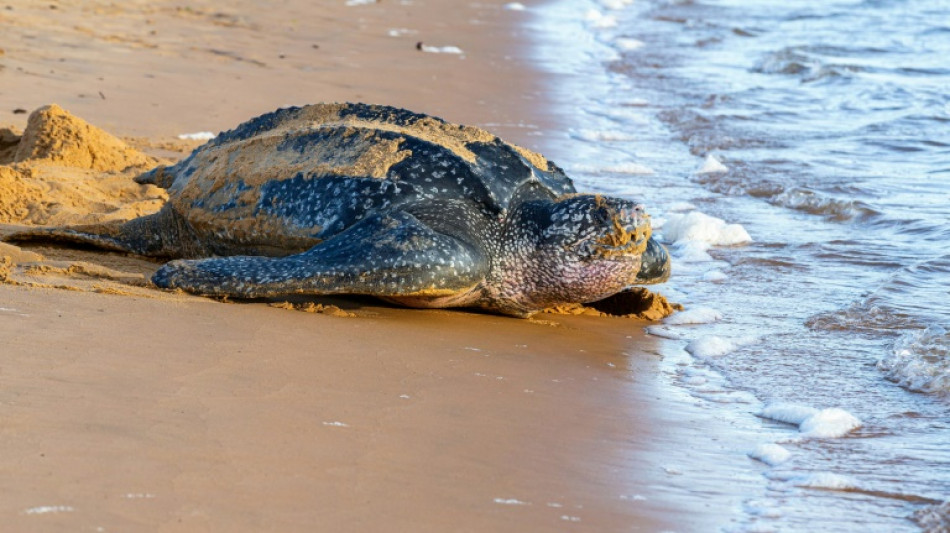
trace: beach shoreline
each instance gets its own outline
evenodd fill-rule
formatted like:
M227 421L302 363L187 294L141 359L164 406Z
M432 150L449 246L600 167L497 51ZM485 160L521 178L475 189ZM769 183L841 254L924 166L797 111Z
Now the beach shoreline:
M109 272L148 276L158 263L95 251L33 247L48 258L109 269L37 272L37 284L0 285L0 336L8 340L2 352L0 467L5 473L0 513L13 528L26 530L301 531L314 529L364 531L698 530L730 521L758 476L732 440L715 438L720 423L664 383L663 340L645 334L643 320L543 315L536 322L463 311L397 309L367 299L316 299L357 317L297 312L307 305L276 307L265 302L226 303L130 285ZM512 142L537 150L544 131L561 127L546 108L545 73L532 68L526 22L540 2L516 12L495 1L459 7L451 2L383 3L348 6L342 0L308 19L306 2L290 2L281 10L260 14L245 1L223 10L205 2L184 11L172 4L132 2L122 6L61 1L39 7L16 1L0 15L0 24L29 45L8 45L2 58L3 100L27 111L52 102L160 157L177 157L189 146L178 134L224 130L274 107L318 101L365 101L395 105L486 128ZM22 130L26 118L3 108L0 121ZM463 54L422 52L415 45L459 47Z

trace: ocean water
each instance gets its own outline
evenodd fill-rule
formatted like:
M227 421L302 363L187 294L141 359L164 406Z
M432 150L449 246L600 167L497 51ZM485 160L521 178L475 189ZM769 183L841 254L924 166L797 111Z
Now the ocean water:
M549 89L565 131L544 134L541 150L567 169L583 189L642 199L674 257L673 279L657 289L686 306L686 311L647 331L664 339L665 380L710 408L744 413L762 424L761 441L749 443L750 468L764 465L761 493L751 494L735 520L720 529L750 531L947 531L950 527L950 285L950 2L938 0L701 0L564 0L533 8L531 23L538 36L537 61L557 82Z

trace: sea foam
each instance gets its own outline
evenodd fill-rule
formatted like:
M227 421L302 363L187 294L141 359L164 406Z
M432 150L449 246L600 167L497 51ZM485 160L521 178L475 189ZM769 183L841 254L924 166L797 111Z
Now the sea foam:
M839 408L828 408L820 410L806 405L784 402L775 402L767 405L760 411L759 415L765 418L787 423L797 425L802 436L817 438L838 438L846 435L855 429L861 427L862 421L847 411Z
M708 251L711 247L709 244L701 241L684 240L682 241L674 242L671 247L675 259L681 262L688 263L700 263L713 261L713 257L709 255Z
M763 417L777 421L795 425L800 425L804 420L818 412L816 408L799 404L784 402L774 402L765 406L759 414Z
M609 9L617 10L622 9L627 6L632 4L634 0L600 0L600 4Z
M791 457L791 453L786 448L774 443L761 444L747 455L752 458L762 462L770 466L775 466L785 462Z
M681 202L675 202L667 207L667 211L672 212L683 212L695 210L696 206L692 203L680 201Z
M914 331L904 334L895 344L891 353L878 362L877 367L884 371L887 378L910 390L920 392L943 393L950 392L950 334L943 327L933 326L927 329Z
M671 213L663 227L664 238L673 243L685 241L696 241L715 246L726 246L743 244L752 242L752 238L740 224L727 224L724 220L710 216L698 211L692 211L684 214Z
M719 283L724 281L729 278L726 274L719 270L713 270L705 272L702 276L701 280L715 283Z
M922 528L925 533L944 533L950 530L950 500L946 500L941 503L928 506L917 510L913 515L913 520Z
M721 173L727 172L729 169L724 165L715 157L711 154L708 154L705 159L703 165L697 172L698 174Z
M665 324L670 325L700 324L713 323L723 318L722 313L712 308L700 307L689 308L683 311L674 314L668 317L664 321Z
M842 490L853 489L858 486L853 479L847 476L826 472L815 472L805 476L797 477L791 480L794 485L801 487L826 489L831 490Z
M719 357L726 355L733 352L739 348L754 343L757 339L753 337L743 337L731 339L715 335L708 335L694 340L687 344L685 350L694 356L701 359Z
M636 175L648 175L655 174L655 170L647 166L641 164L629 162L605 166L602 171L613 173Z
M643 47L645 44L644 42L637 39L629 38L625 38L621 37L614 40L614 45L619 49L623 51L629 51L636 50Z
M783 516L782 511L775 502L767 500L750 500L743 503L743 509L749 514L753 516L767 518L779 518ZM725 529L725 531L732 531L746 533L771 533L775 531L774 528L760 523L758 526L754 525L750 526L742 527L738 529Z
M673 329L665 326L661 326L651 325L646 328L646 332L651 335L672 340L680 340L684 338L684 334L679 330L674 331Z
M611 28L617 26L617 19L612 15L606 15L594 9L590 9L586 14L585 18L590 27L598 29Z
M632 141L637 140L637 137L629 133L623 131L611 130L580 129L571 132L573 137L583 140L596 142L601 141L612 142L621 141Z

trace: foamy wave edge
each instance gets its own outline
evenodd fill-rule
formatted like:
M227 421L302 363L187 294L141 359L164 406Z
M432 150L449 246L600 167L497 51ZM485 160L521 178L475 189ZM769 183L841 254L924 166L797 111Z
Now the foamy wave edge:
M877 362L878 368L882 370L888 379L911 391L931 393L950 393L950 334L941 326L931 326L931 327L906 333L895 342L892 352Z
M942 503L930 506L920 509L912 515L913 520L922 528L925 533L941 533L950 530L950 499Z

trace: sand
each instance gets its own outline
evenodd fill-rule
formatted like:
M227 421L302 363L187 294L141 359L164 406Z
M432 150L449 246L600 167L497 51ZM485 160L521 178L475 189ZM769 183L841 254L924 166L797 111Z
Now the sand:
M297 312L254 304L223 304L195 298L177 302L60 291L22 291L0 285L0 333L5 337L3 405L0 514L12 530L203 531L542 531L570 527L579 531L698 530L736 504L721 497L720 480L703 470L704 457L720 450L680 446L692 432L715 432L716 424L678 402L657 402L658 341L644 336L628 320L564 317L557 328L499 316L443 311L405 311L364 302L338 301L373 318L346 318ZM69 509L37 515L27 511L42 507Z
M457 123L487 126L493 133L535 149L530 133L552 125L543 106L545 82L528 70L529 30L515 26L532 15L501 9L502 2L493 1L464 4L446 1L404 2L396 0L346 7L343 0L322 2L318 10L307 2L290 1L263 10L252 0L223 3L204 0L182 3L164 1L55 0L43 3L15 0L0 6L0 21L6 38L0 62L5 82L0 87L0 125L21 123L26 116L13 113L18 109L29 111L53 102L98 126L126 137L146 137L153 141L175 139L179 134L228 129L251 117L285 105L298 105L324 101L359 101L395 105L445 118ZM459 46L464 55L420 52L415 45L419 41L436 46ZM529 106L537 110L529 114L518 111Z
M659 354L664 341L644 334L645 321L599 316L604 310L566 309L528 321L464 311L398 309L370 299L316 298L229 303L154 289L146 281L160 263L123 254L36 244L23 247L1 244L0 254L0 488L0 520L14 531L533 531L575 529L580 531L697 530L728 520L745 490L747 458L717 436L717 420L668 388ZM0 59L0 126L0 202L0 235L25 225L109 222L153 212L166 200L163 190L131 181L144 168L177 159L197 144L176 138L181 133L220 131L281 105L354 100L393 104L482 127L531 149L538 149L537 131L559 127L544 110L545 78L532 69L523 22L531 13L502 10L503 2L387 1L349 6L342 0L313 9L310 2L290 0L261 11L255 2L211 3L57 1L37 3L16 0L0 11L0 27L9 38ZM430 47L457 46L463 54L422 52L415 46L420 40Z
M167 198L167 193L154 186L137 184L131 179L137 174L158 164L159 160L144 154L104 131L71 114L54 104L41 107L31 113L25 130L19 135L11 128L5 129L2 136L4 150L0 157L0 224L58 225L92 223L127 219L156 211Z

